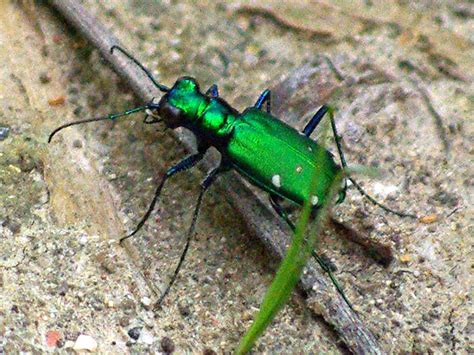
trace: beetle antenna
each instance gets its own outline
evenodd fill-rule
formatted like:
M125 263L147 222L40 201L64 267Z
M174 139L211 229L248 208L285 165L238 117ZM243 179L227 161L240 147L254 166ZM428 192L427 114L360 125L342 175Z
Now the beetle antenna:
M70 122L60 126L53 130L53 132L49 135L48 139L48 143L50 143L53 137L60 131L65 128L75 125L92 122L106 120L113 120L119 117L126 116L138 112L144 111L151 108L156 108L157 105L150 106L153 104L147 104L149 105L139 107L132 109L126 111L121 113L116 114L112 114L105 116L99 117L80 120Z
M155 78L153 76L151 72L132 55L127 51L123 48L117 45L113 45L110 49L110 53L113 54L113 52L116 48L118 50L135 63L146 75L160 91L164 92L168 92L170 89L164 85L157 82Z

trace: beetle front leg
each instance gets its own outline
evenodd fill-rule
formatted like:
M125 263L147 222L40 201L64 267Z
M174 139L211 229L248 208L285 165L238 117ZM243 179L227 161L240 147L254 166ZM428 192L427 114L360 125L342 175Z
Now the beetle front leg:
M210 97L212 98L216 98L219 97L218 86L215 84L213 84L206 92L205 94Z
M208 149L201 147L197 153L190 156L184 159L175 165L168 169L166 173L163 176L160 183L157 188L154 195L153 199L148 208L147 211L138 224L134 230L126 236L120 239L120 245L127 239L135 235L143 226L147 220L154 209L155 205L161 194L161 192L167 180L175 174L189 169L196 165L204 157L205 151Z

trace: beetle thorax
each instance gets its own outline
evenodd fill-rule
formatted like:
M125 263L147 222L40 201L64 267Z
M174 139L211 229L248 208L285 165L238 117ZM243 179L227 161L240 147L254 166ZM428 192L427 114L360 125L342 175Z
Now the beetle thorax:
M238 114L228 103L221 99L210 97L201 93L198 84L193 78L188 77L184 77L179 79L168 93L163 96L159 104L159 115L164 120L168 127L173 128L182 126L192 130L197 135L206 135L208 139L214 138L219 139L226 135L230 132L232 124Z

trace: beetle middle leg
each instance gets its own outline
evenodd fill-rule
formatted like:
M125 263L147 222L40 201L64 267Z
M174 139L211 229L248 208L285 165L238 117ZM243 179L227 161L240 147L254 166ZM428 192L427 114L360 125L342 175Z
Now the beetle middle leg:
M267 113L271 113L271 92L269 89L265 89L260 95L257 101L254 106L255 108L260 109L265 102L266 102L266 109Z
M352 305L345 294L344 291L333 274L331 269L329 265L324 260L321 256L318 255L314 249L312 249L311 253L316 262L320 265L323 271L328 275L337 291L341 296L349 307L353 310ZM288 225L294 234L296 228L293 222L292 222L284 208L280 204L280 198L276 195L270 194L270 202L272 207L275 211Z

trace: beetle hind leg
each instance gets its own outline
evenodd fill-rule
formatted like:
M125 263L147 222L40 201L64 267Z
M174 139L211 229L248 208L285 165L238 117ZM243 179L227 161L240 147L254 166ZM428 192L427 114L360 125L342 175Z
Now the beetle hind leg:
M314 249L311 252L311 253L316 262L319 264L323 271L327 274L337 291L341 296L349 307L353 310L352 305L345 294L344 291L333 274L331 268L328 264L322 257L318 255ZM289 217L287 213L284 208L280 204L281 199L278 195L270 194L270 202L272 207L275 211L288 225L293 232L295 232L296 227ZM312 211L312 214L316 213L317 208Z
M415 219L418 219L418 216L408 213L398 211L390 208L379 202L365 191L347 172L345 182L348 180L356 187L360 194L369 200L373 204L379 207L385 211L396 215L400 217L407 217ZM327 111L331 122L331 126L339 155L341 163L343 168L347 168L347 164L344 155L341 142L341 136L339 136L337 130L334 117L334 108L328 107ZM347 188L346 182L343 188L343 196L345 196L345 192ZM340 202L340 199L337 201Z

